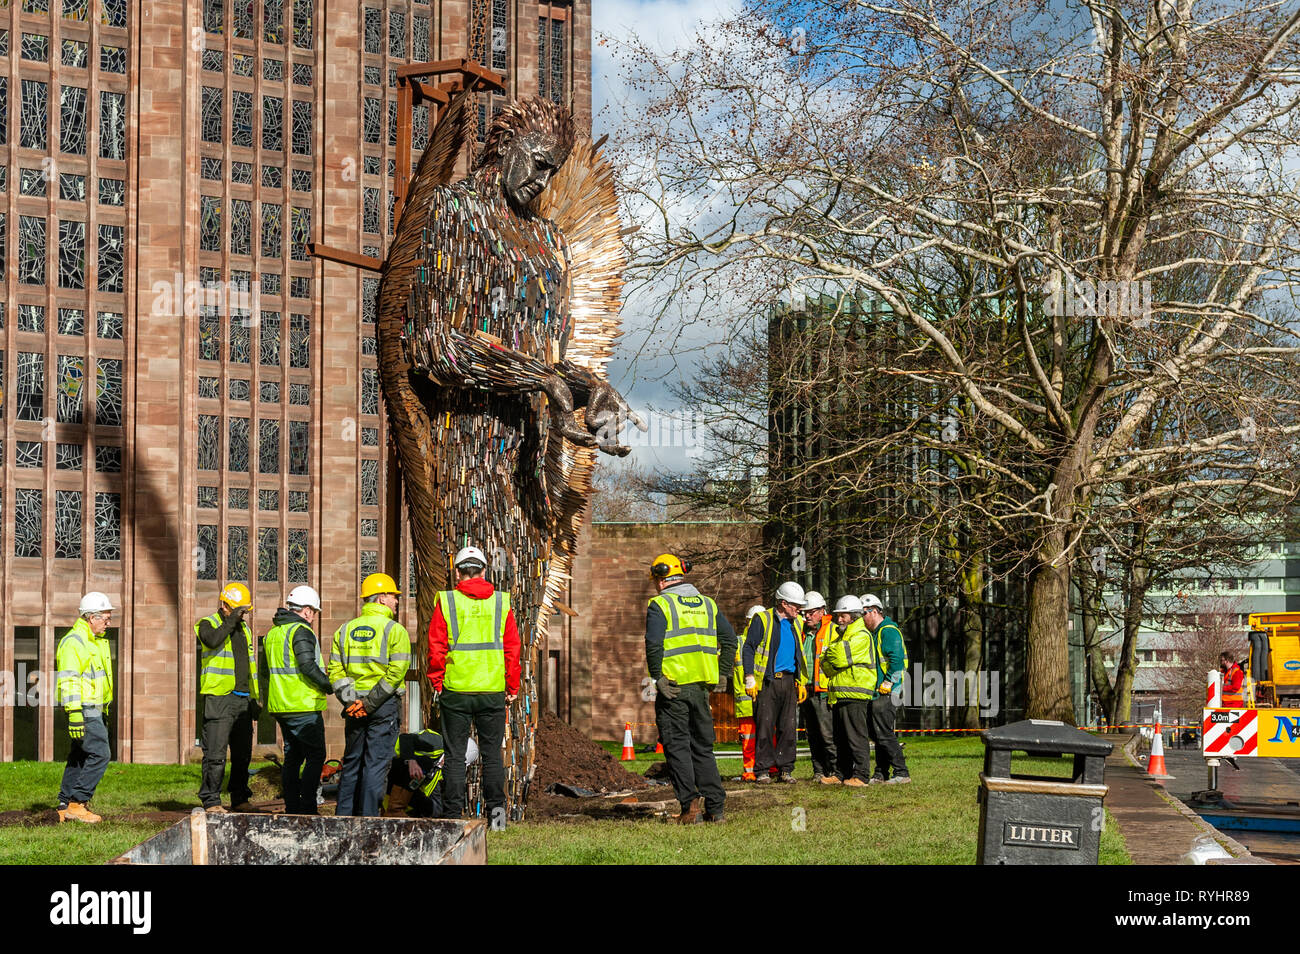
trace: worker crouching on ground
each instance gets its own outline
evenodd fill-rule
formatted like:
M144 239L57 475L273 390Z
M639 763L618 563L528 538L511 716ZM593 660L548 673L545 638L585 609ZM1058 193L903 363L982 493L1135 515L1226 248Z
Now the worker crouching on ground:
M672 554L662 554L651 563L650 577L658 593L648 603L645 639L648 671L656 686L655 712L670 776L681 810L678 823L723 822L725 795L713 750L715 735L708 693L715 690L725 691L735 661L737 639L734 630L713 601L683 579L690 567Z
M756 615L749 623L743 649L746 690L756 702L756 781L764 783L776 780L793 784L796 753L798 708L806 696L807 671L802 651L803 621L800 612L806 601L805 592L799 584L791 581L780 584L777 590L775 608Z
M389 789L383 814L388 817L441 817L443 809L442 790L444 746L441 734L429 728L416 733L403 733L397 736L387 781ZM471 765L478 756L472 738L468 745L475 750L466 754L466 762Z
M334 692L324 672L318 639L313 627L321 617L320 597L311 586L297 586L289 594L285 606L277 610L273 618L273 627L263 640L259 666L259 679L268 710L279 722L285 749L281 775L286 814L317 815L317 794L326 753L323 712L326 706L326 696Z
M739 780L750 782L756 781L755 768L756 739L754 715L754 701L745 689L742 650L738 640L732 677L734 709L738 722L738 732L741 744L742 760L742 774ZM758 614L764 612L764 607L755 604L748 611L746 617L746 626Z
M886 616L881 602L875 595L867 594L862 601L864 609L863 622L870 630L874 639L877 669L876 695L870 704L871 720L871 740L876 745L876 769L870 781L874 783L907 784L911 779L895 729L898 708L893 699L892 693L901 686L908 668L908 657L901 631L895 622Z
M107 723L108 708L113 700L113 673L110 643L105 635L113 610L109 598L101 592L88 592L80 600L78 620L59 641L56 652L58 702L65 710L71 744L59 794L59 821L73 820L85 823L98 823L103 819L89 810L88 804L104 774L110 759L110 745Z
M395 620L400 593L392 576L376 572L363 580L361 615L340 627L334 635L327 674L336 695L345 708L345 751L341 766L336 816L373 817L379 815L399 723L401 698L410 661L410 638L407 630Z
M850 595L839 598L834 609L834 625L821 659L821 665L827 676L829 702L832 709L833 734L837 757L836 774L827 778L830 783L841 781L849 787L863 787L870 783L870 702L876 693L877 675L875 640L863 621L863 604L857 596Z
M506 826L505 774L502 753L507 708L519 695L521 676L521 644L508 592L496 590L484 577L487 561L481 549L470 546L459 551L453 561L459 580L454 590L438 592L429 630L429 677L441 712L442 735L445 746L443 817L459 819L463 815L467 795L465 755L472 727L476 731L482 759L482 786L485 809L492 830L503 830Z
M255 724L260 712L255 637L245 619L252 606L251 593L241 583L229 583L221 592L217 612L195 622L195 633L200 645L199 693L203 698L202 744L203 752L201 787L197 795L208 812L224 812L221 802L221 788L225 772L227 747L230 753L230 774L227 786L233 811L248 811L251 792L248 782Z
M806 697L800 706L812 760L815 782L830 784L840 781L836 776L836 751L833 735L833 720L828 697L826 675L821 667L820 658L825 649L833 625L824 596L816 591L807 591L803 614L805 626L802 644L806 672L809 676Z

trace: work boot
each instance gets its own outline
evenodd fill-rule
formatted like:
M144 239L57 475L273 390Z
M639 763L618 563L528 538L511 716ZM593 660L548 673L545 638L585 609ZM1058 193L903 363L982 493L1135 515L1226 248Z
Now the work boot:
M874 774L869 780L868 784L874 785L879 784L883 784L887 781L884 776L880 774Z
M791 772L782 772L777 780L782 783L789 784L793 784L797 781Z
M724 813L713 814L705 812L703 816L703 821L707 823L719 824L727 822Z
M204 807L205 812L211 814L225 814L229 812L220 804L218 804Z
M229 811L236 813L247 813L255 811L250 801L245 800L238 804L232 805Z
M91 824L102 822L102 817L89 811L87 805L83 803L70 802L66 809L60 812L61 820L73 820L84 823Z
M828 776L822 776L820 779L820 783L826 785L834 785L843 784L843 780L839 777L835 775Z
M390 791L387 801L387 805L382 813L382 817L406 817L406 810L411 800L412 793L409 789L399 786L394 786Z
M703 819L703 797L696 797L689 802L683 809L677 820L678 824L691 824L700 823Z
M773 776L766 774L755 777L754 781L759 784L771 784L774 780Z
M844 780L843 785L847 787L867 787L868 783L856 777L853 777L848 779Z
M895 776L884 782L884 784L890 785L907 784L911 783L910 775L906 774L896 774Z

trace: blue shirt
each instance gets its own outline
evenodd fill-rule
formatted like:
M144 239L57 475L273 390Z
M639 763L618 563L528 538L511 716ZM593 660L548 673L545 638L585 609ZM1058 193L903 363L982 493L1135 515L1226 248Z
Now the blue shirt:
M797 643L790 620L778 616L779 630L774 635L775 639L779 640L773 661L772 671L794 673L796 669L796 659L795 655Z

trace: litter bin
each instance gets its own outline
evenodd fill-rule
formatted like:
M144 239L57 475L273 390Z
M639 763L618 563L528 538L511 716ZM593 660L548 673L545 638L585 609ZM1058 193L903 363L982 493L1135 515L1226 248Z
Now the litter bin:
M986 752L979 793L980 817L977 864L1097 865L1104 817L1102 802L1108 789L1104 782L1104 765L1113 745L1058 721L1029 720L982 732ZM1029 756L1074 756L1071 777L1012 774L1012 752L1022 752Z

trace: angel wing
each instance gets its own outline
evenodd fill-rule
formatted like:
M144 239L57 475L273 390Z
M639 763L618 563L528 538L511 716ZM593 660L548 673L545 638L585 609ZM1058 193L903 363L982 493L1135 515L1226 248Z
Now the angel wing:
M596 143L582 137L537 203L536 212L552 221L565 237L570 249L570 314L574 326L566 351L566 358L602 377L620 333L621 294L628 257L622 240L614 171ZM590 500L593 468L598 451L556 439L549 442L545 456L549 487L559 488L552 526L551 557L544 589L544 611L538 615L538 637L546 635L556 602L571 574L576 543Z

